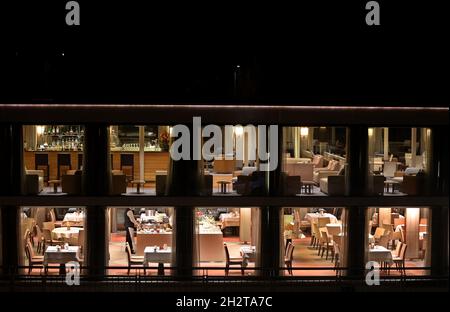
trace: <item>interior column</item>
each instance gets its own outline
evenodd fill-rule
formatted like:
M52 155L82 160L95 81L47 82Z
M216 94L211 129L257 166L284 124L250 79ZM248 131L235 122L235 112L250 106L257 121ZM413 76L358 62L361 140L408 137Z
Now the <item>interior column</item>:
M347 194L350 196L363 196L366 192L365 187L368 176L368 126L352 126L347 129L347 163L346 178ZM364 273L365 262L366 240L367 233L366 228L366 213L367 207L353 206L348 207L347 230L347 256L346 254L347 263L340 265L348 267L347 275L361 278Z
M203 173L202 160L193 160L193 127L189 125L190 137L190 160L181 159L175 162L171 157L170 160L166 188L166 194L170 196L194 196L199 195L202 191L211 186L206 185ZM192 269L194 262L194 226L195 222L194 217L194 207L186 206L177 206L175 209L174 227L175 243L175 256L174 254L175 263L173 264L176 268L176 275L180 278L189 278L193 273ZM171 138L172 141L177 138Z
M416 159L417 141L417 128L412 128L411 131L411 167L415 168L416 166Z
M279 269L282 265L281 259L285 256L281 253L283 237L281 234L281 207L275 206L266 206L261 208L260 228L261 238L261 249L260 253L261 257L260 262L263 269L260 275L267 276L276 276L280 275ZM283 195L283 188L281 172L282 172L282 164L281 166L283 151L283 133L282 129L278 129L277 137L278 141L277 144L278 148L279 162L275 170L267 172L268 176L267 183L265 190L266 195L275 196Z
M111 166L110 161L108 128L107 125L97 124L89 124L85 126L84 149L83 184L83 193L88 196L108 196L111 184ZM87 245L85 257L90 276L94 278L103 276L105 273L105 267L107 264L109 233L107 233L107 228L106 206L88 206L86 210L86 227Z
M383 144L384 146L383 150L384 154L384 161L388 161L389 159L389 128L385 127L387 128L384 128L384 134L383 138L384 138Z
M23 153L23 133L21 125L5 124L0 124L0 163L8 170L2 170L0 174L1 175L0 184L0 195L5 196L19 196L23 194L24 188L23 184L25 178L24 174ZM19 251L19 236L20 228L19 207L15 206L1 206L1 212L2 250L2 255L3 275L7 275L17 273L17 265L20 263L19 258L21 254Z

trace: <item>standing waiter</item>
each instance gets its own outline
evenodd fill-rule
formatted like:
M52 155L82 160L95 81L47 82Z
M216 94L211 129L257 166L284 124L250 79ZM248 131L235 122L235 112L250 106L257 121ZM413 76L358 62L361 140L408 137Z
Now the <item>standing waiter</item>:
M133 210L131 208L127 208L125 211L124 218L124 224L126 232L126 241L129 245L132 250L133 255L135 253L133 239L135 238L131 237L129 228L132 228L133 230L137 229L138 225L139 225L137 221L134 216Z

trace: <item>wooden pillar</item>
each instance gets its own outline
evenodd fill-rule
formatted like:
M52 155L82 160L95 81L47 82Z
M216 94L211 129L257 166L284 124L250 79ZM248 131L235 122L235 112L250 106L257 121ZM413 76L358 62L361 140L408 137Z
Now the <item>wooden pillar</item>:
M144 167L145 159L145 130L144 126L139 126L139 180L140 180L144 181L145 179L144 173L145 173Z
M417 128L412 128L411 131L411 167L416 167L416 163L417 137Z
M385 127L384 129L383 142L384 147L383 148L384 156L384 160L387 161L389 160L389 128Z
M405 226L406 236L406 243L408 247L406 253L406 258L410 259L414 259L419 258L419 232L420 212L420 208L407 208L405 218L406 222Z

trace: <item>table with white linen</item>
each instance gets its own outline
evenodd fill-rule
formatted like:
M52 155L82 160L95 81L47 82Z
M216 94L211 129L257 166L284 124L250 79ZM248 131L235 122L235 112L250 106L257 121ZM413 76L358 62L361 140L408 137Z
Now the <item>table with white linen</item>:
M147 267L149 262L159 263L158 264L158 275L164 275L164 263L171 263L172 253L172 248L170 247L165 248L167 249L161 249L156 246L147 246L144 250L144 266Z
M79 213L78 212L74 212L72 213L66 213L64 217L63 222L68 222L66 221L73 222L83 222L85 217L85 215L83 212Z
M70 227L69 229L66 227L60 227L52 230L52 236L58 239L62 238L62 239L66 240L72 238L78 238L80 228L76 227Z
M240 225L240 216L233 213L223 213L221 214L220 214L219 218L221 222L221 228L222 230L228 227L239 227Z
M60 274L65 274L65 264L72 261L79 262L80 260L80 250L79 246L69 246L66 250L63 246L59 250L57 246L48 246L44 254L44 262L43 260L44 267L47 267L49 263L55 263L60 264Z
M393 262L392 254L390 250L382 246L374 246L374 248L370 248L369 251L369 261L375 261L381 264L382 262L391 263Z
M325 213L321 214L322 213L307 213L304 218L308 221L312 223L317 223L318 218L325 217L326 217L330 218L330 222L333 223L337 223L337 219L334 215L329 213Z

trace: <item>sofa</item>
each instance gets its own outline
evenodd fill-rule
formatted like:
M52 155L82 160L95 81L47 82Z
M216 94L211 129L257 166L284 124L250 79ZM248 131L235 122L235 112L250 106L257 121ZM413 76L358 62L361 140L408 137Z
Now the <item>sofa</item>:
M313 181L313 173L314 165L311 163L295 163L291 164L286 164L285 169L286 167L286 173L290 176L300 176L302 181Z
M328 163L327 167L321 168L315 168L314 170L313 177L313 181L317 184L319 185L321 180L324 178L329 177L327 176L337 175L342 166L341 166L339 161L335 160L330 160Z
M112 170L111 172L112 176L111 183L112 181L111 190L111 195L120 195L127 192L127 177L125 173L121 170Z
M80 170L67 170L66 173L61 176L61 182L62 192L71 195L77 195L81 194L82 178L82 171Z
M30 195L34 195L38 194L43 191L44 187L44 171L42 170L31 170L25 169L25 194Z

